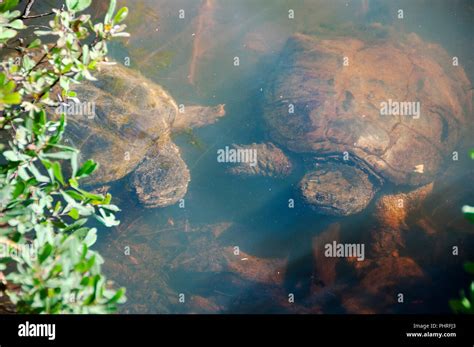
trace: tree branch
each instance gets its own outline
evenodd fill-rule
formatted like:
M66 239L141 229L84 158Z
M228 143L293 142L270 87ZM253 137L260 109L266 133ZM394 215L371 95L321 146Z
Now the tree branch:
M30 15L31 11L32 8L35 2L35 0L28 0L27 4L25 8L21 17L22 18L28 17Z
M53 13L55 12L47 12L49 13L45 13L36 15L26 16L22 16L21 18L25 20L28 19L32 19L45 17L51 15L55 14Z
M30 15L32 8L35 2L35 0L28 0L27 4L20 18L24 20L31 19L40 18L54 14L55 13L51 11L51 12L34 15Z

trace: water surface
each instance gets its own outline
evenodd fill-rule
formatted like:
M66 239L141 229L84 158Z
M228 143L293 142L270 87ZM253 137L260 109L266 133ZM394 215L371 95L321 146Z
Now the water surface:
M473 228L461 220L460 207L474 198L473 189L462 183L473 178L472 167L466 157L447 177L440 174L433 196L423 211L433 210L428 215L441 232L430 236L412 225L403 256L417 259L429 279L427 283L398 284L408 297L407 304L382 306L371 298L360 308L349 306L347 296L360 284L348 268L336 269L337 279L332 285L321 284L312 249L315 237L329 228L339 228L343 239L349 242L365 242L373 225L373 204L362 214L345 218L328 217L317 214L300 200L297 185L304 173L302 157L289 153L295 167L291 176L285 179L231 177L216 159L216 150L232 144L246 144L269 141L261 117L261 105L268 74L272 73L282 47L291 34L302 32L323 36L342 35L367 37L378 34L369 25L376 22L400 35L413 31L427 41L439 43L451 54L459 57L471 81L474 77L473 40L473 3L468 1L320 1L216 0L212 1L180 0L120 1L130 7L129 30L133 35L127 42L112 45L111 53L115 60L130 63L131 67L167 89L180 104L226 105L227 115L216 124L174 137L190 170L192 179L185 200L185 208L143 209L130 189L124 189L126 180L112 184L112 191L122 209L122 225L114 230L104 230L98 246L105 258L107 275L128 290L128 302L122 310L130 313L251 312L276 313L299 312L341 313L346 312L449 312L448 300L457 295L458 289L468 283L461 264L472 254ZM212 255L223 249L231 251L236 246L247 255L260 259L275 273L276 280L221 268ZM458 257L450 256L449 251L429 248L460 243L464 252ZM172 269L174 262L185 264L187 260L194 265L207 261L206 271L196 271L192 265ZM297 301L293 306L287 302L288 293L294 293ZM472 145L472 139L467 134L464 140L466 149ZM400 21L396 16L401 7L406 17ZM295 208L288 209L288 199L295 199ZM392 194L392 186L378 194ZM238 68L233 65L235 56L241 60ZM289 10L294 10L295 19L288 19ZM185 294L185 303L179 303L179 294ZM180 9L185 10L185 19L179 19ZM280 274L280 263L286 264ZM123 254L130 246L130 255ZM360 298L365 293L353 293Z

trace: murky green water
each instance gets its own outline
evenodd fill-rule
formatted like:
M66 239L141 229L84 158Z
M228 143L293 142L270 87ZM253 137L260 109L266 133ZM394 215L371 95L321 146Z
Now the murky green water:
M350 268L344 267L335 269L336 280L329 285L321 282L312 248L314 238L330 226L339 225L343 239L352 242L365 242L373 225L373 205L363 213L353 217L341 218L321 216L303 204L298 193L298 183L303 175L302 158L289 153L295 165L292 175L285 179L231 177L216 160L216 150L232 144L248 144L268 141L261 117L261 103L266 80L284 43L293 33L304 32L324 36L343 35L368 37L381 34L369 28L369 24L378 22L396 33L416 32L426 40L440 43L450 54L458 56L472 81L474 77L474 46L472 37L474 8L473 1L317 1L223 0L207 1L188 0L120 1L130 7L129 29L133 38L112 47L112 57L121 62L128 62L148 78L164 86L179 103L212 105L226 103L226 116L218 123L175 137L193 177L182 209L178 205L162 209L144 210L126 186L126 180L112 184L112 191L122 209L122 226L113 230L104 230L98 246L105 258L108 276L128 289L128 301L122 312L144 313L237 312L261 313L310 312L336 313L351 312L447 312L447 303L467 281L462 271L462 262L472 255L473 228L463 222L458 209L474 197L474 190L462 183L473 178L471 165L466 159L446 178L440 178L432 198L423 210L440 232L430 236L418 225L411 226L400 254L418 261L428 280L407 284L402 283L368 298L360 308L349 305L351 295L364 298L359 279ZM377 298L393 295L397 290L405 292L406 303L381 305ZM223 266L221 252L242 262L232 268ZM458 257L450 256L448 245L461 244L463 250ZM396 18L398 8L404 10L405 17L402 21ZM295 294L295 304L288 303L288 293ZM288 199L295 199L295 208L288 209ZM240 57L240 67L233 66L234 57ZM178 18L181 8L185 11L185 19ZM293 10L296 18L288 19L289 10ZM235 245L244 255L233 254ZM465 136L466 149L473 143ZM184 302L180 302L180 294L184 294Z

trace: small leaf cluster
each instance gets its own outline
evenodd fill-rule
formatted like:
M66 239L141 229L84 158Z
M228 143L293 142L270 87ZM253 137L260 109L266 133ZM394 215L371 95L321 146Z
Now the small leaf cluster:
M459 299L450 300L450 305L453 311L457 313L461 313L474 314L474 280L470 286L467 293L463 290L461 290L460 297ZM474 275L474 263L470 262L464 265L465 270L472 275Z

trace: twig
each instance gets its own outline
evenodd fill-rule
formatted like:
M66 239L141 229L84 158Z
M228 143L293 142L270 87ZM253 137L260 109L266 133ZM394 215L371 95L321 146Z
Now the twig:
M54 14L54 12L47 12L49 13L45 13L36 15L26 16L22 16L21 18L25 20L28 19L42 18L43 17L49 16Z
M48 52L47 52L36 62L35 66L34 66L28 71L27 76L40 65L43 63L44 59L48 56ZM50 50L56 48L57 46L57 44L56 44L52 46Z
M35 0L28 0L27 4L23 13L21 17L22 18L28 17L30 15L33 4L34 6Z
M30 15L32 8L35 2L35 0L28 0L28 2L20 18L24 20L31 19L40 18L54 14L55 13L51 11L51 12L34 15Z

